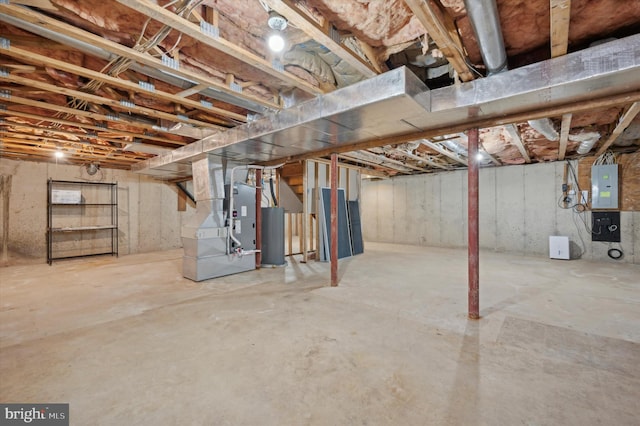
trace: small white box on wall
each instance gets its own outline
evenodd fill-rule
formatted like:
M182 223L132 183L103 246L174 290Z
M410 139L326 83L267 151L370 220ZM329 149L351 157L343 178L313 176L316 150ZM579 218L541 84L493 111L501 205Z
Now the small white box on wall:
M549 236L549 255L551 259L557 259L570 260L570 255L569 236Z

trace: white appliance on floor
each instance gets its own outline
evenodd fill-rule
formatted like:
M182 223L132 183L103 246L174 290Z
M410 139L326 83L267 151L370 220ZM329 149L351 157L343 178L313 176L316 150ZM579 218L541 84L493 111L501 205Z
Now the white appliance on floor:
M569 238L568 236L549 236L549 255L551 259L559 259L568 260L570 259Z

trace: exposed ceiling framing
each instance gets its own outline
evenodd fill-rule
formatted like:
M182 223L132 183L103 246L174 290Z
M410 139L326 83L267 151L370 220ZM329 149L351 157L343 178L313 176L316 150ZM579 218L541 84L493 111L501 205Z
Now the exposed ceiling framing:
M353 0L180 0L174 2L142 0L11 0L0 2L0 154L6 158L52 162L54 151L65 150L65 162L73 164L99 163L102 167L129 168L155 155L129 151L143 145L159 149L184 147L269 114L405 64L431 89L485 78L486 72L462 0L383 0L372 2ZM590 153L637 151L640 147L640 93L615 94L573 104L544 106L521 113L511 112L498 119L470 118L466 123L343 144L336 148L319 145L309 152L284 159L319 158L338 151L343 162L369 170L372 175L414 174L462 168L468 164L464 131L471 126L480 126L485 166L560 160L577 157L578 137L584 133L599 133L600 139ZM637 34L640 29L640 8L636 3L611 0L535 0L525 3L496 0L510 70L588 48L591 44ZM270 53L265 45L268 10L275 10L290 21L285 34L290 41L286 55ZM551 142L528 125L528 120L548 118L561 137Z

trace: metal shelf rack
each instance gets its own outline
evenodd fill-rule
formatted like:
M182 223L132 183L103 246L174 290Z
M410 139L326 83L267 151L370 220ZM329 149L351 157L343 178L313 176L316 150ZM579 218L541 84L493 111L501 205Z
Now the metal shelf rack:
M65 181L49 179L47 194L47 261L49 265L56 260L102 255L118 255L118 188L117 183Z

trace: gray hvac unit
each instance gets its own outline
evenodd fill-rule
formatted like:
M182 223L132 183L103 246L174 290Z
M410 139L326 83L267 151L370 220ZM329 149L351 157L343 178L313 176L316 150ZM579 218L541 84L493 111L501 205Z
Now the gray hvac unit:
M184 249L183 264L183 276L194 281L200 281L255 269L255 241L256 237L255 218L255 188L241 183L224 184L224 169L222 165L207 158L192 163L197 214L182 228L182 240Z
M285 227L284 208L278 207L261 208L262 216L262 223L261 227L262 233L261 254L261 264L264 266L281 266L286 265L285 258L285 240L284 242Z

